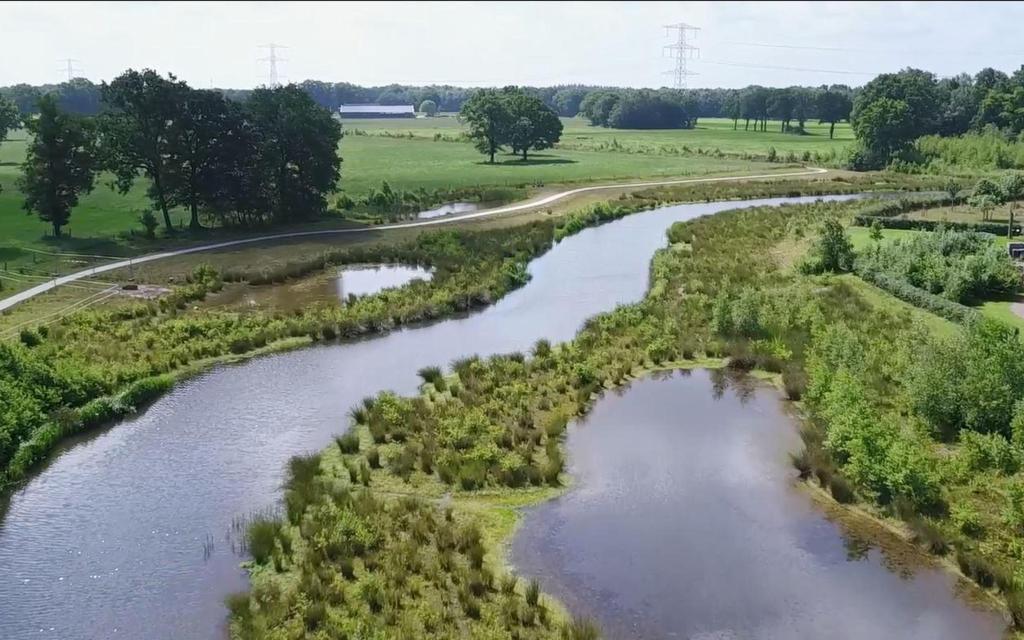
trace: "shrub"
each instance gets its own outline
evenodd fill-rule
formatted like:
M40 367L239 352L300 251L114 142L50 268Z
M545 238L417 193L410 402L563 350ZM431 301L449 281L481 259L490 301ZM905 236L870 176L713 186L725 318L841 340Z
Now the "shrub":
M360 446L360 436L354 431L350 431L340 436L335 438L336 442L341 453L346 454L353 454L358 453Z
M30 348L39 345L42 341L42 336L36 330L29 328L22 328L19 333L19 338L22 344Z
M983 531L980 515L972 506L965 504L961 504L953 507L950 516L955 527L963 534L972 537L978 537Z
M838 502L844 504L852 503L855 499L855 495L852 488L845 478L837 474L831 477L828 484L831 495Z
M260 517L251 522L247 530L247 542L249 551L258 564L266 564L275 548L275 543L280 530L280 522L271 519Z

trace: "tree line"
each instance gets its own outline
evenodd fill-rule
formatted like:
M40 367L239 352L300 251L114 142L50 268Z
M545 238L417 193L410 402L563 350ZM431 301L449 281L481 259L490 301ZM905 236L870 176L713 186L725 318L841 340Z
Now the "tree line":
M477 89L445 85L413 86L393 84L389 85L365 87L345 82L336 83L310 80L295 84L320 106L335 113L342 104L380 104L387 105L410 104L418 107L426 101L433 103L441 112L457 112ZM36 86L25 84L0 87L0 96L14 103L23 115L33 115L39 112L38 101L41 96L55 94L59 109L80 115L98 115L105 107L101 95L102 84L96 84L84 78L75 78L69 82ZM550 87L524 87L523 90L557 111L559 115L569 117L576 115L579 110L579 104L586 94L598 87L579 85L562 85ZM217 89L227 98L236 102L246 102L255 90L242 89Z
M337 83L307 80L296 85L321 106L334 112L343 104L409 104L419 107L425 102L431 103L441 112L457 113L478 89L445 85L413 86L396 84L365 87L345 82ZM101 95L101 86L83 78L77 78L69 82L37 86L21 84L0 88L0 95L14 103L24 116L38 113L37 101L41 95L54 94L62 110L81 115L98 115L105 107ZM589 95L597 93L591 100L597 99L601 94L631 92L622 88L585 85L559 85L550 87L521 87L524 92L539 99L561 117L572 117L583 112L581 104ZM680 91L663 89L666 95L675 95L677 99L682 99L690 117L728 117L730 102L736 95L762 87L750 87L742 90L709 88ZM245 102L254 90L230 89L217 89L228 99L238 102ZM844 85L793 88L809 91L828 90L850 95L855 91Z
M995 129L1010 138L1018 138L1024 129L1024 67L1010 75L991 68L984 69L973 76L965 74L939 79L930 72L909 68L893 73L879 75L864 86L855 99L852 114L852 124L860 145L851 159L851 166L860 169L881 168L893 160L915 162L913 144L916 139L928 135L953 136L990 129Z
M100 85L101 112L95 116L83 116L61 109L59 96L50 92L36 99L37 114L24 120L31 136L18 185L25 195L24 208L50 223L59 237L81 195L93 190L98 172L109 171L114 177L112 187L126 194L140 175L151 183L146 193L170 234L174 230L169 211L179 207L189 210L191 228L201 227L201 213L225 224L286 223L314 218L327 209L326 196L336 190L340 174L340 123L296 86L255 89L242 103L228 99L221 91L193 89L170 74L166 78L151 70L128 70L111 82ZM5 108L0 100L0 131L5 130L3 119L13 111L9 102ZM151 234L156 225L151 213L142 220Z

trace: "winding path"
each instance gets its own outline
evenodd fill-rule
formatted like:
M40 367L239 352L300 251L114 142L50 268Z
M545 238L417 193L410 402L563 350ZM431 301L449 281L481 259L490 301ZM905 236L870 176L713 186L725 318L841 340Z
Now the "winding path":
M538 208L578 194L595 191L663 186L682 184L753 180L811 175L828 173L828 169L808 167L801 171L769 174L682 179L648 182L625 183L590 186L567 190L518 204L500 207L458 216L436 218L428 220L368 227L291 232L259 236L144 255L86 269L56 278L0 300L0 312L12 308L18 304L59 286L102 273L167 258L249 244L269 241L321 235L346 234L419 227L457 222Z

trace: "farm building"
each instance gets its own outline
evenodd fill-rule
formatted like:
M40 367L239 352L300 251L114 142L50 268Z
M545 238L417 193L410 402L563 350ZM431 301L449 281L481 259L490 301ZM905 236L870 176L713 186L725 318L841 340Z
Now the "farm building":
M410 118L415 117L415 111L413 105L389 105L367 104L357 104L353 105L341 105L339 110L341 118Z

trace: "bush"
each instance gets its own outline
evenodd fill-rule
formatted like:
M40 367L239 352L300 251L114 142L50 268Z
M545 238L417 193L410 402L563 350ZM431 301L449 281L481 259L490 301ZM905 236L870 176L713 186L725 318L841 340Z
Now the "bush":
M843 477L837 474L831 477L828 484L831 495L836 501L842 504L848 504L855 501L855 495L851 486Z
M247 542L249 551L258 564L266 564L274 551L277 538L280 531L280 522L260 517L251 522L247 530Z
M353 431L350 431L335 439L341 453L346 454L353 454L358 453L360 446L360 438L357 432Z
M42 341L42 336L36 330L28 328L22 328L19 333L19 338L22 344L30 348L39 345Z
M875 285L901 300L957 323L966 324L975 320L978 316L978 312L963 305L913 286L905 281L879 271L865 270L857 273L861 278Z
M152 209L145 209L138 217L138 221L143 227L145 237L149 239L154 239L156 230L160 224Z

